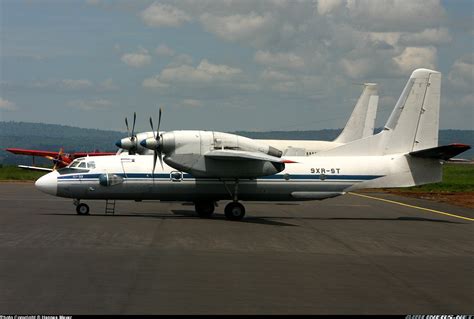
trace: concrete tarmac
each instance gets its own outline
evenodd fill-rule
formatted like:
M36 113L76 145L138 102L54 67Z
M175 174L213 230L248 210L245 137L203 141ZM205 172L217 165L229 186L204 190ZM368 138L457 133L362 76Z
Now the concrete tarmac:
M247 215L243 222L226 221L223 214L225 203L221 202L213 219L200 219L194 216L194 207L177 203L143 202L117 202L115 216L104 216L105 201L90 201L91 216L76 215L72 200L57 198L40 193L29 183L0 183L0 314L318 314L447 314L474 313L474 222L474 210L423 200L373 193L365 194L411 205L405 206L350 194L318 202L278 203L246 202Z

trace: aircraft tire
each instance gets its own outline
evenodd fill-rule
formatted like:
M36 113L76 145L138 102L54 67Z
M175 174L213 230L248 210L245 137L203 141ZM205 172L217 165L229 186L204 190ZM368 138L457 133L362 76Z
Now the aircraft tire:
M76 211L78 215L89 215L89 210L90 212L89 206L87 204L81 203L76 206Z
M200 202L195 202L195 210L199 217L202 218L209 218L213 215L215 208L215 203L212 201L198 201Z
M245 215L245 207L240 203L236 202L232 202L228 204L227 204L225 208L225 215L227 219L235 221L238 221L243 219Z

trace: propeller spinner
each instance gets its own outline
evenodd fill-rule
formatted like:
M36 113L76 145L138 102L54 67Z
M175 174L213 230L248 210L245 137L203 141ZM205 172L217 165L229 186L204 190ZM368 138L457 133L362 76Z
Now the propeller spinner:
M127 117L125 118L125 122L127 130L129 137L125 138L122 139L116 142L116 146L120 148L127 149L130 155L134 155L136 153L138 145L137 144L137 137L135 133L136 116L136 112L134 112L132 127L132 130L130 131Z

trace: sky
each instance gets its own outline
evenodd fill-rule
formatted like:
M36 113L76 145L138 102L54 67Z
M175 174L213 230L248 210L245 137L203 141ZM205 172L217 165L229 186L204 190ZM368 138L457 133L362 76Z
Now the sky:
M377 127L385 123L412 71L417 68L430 68L443 72L442 85L440 129L474 129L474 1L402 0L318 0L314 1L250 0L108 1L104 0L68 1L0 0L0 120L50 123L111 130L125 130L124 118L137 113L137 131L149 131L149 116L157 118L158 108L163 107L162 130L199 129L226 131L311 130L343 127L353 108L365 82L378 82L380 99L377 117Z

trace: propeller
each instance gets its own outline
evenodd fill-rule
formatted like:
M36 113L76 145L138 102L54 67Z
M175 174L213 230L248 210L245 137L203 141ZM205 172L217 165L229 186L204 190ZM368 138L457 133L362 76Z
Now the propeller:
M153 163L153 169L152 173L154 173L156 165L157 157L159 157L160 163L163 171L164 167L163 169L162 151L160 141L161 136L159 132L160 127L161 123L162 110L161 106L159 110L158 124L156 132L156 134L154 129L152 117L150 117L150 123L153 134L153 136L155 139L156 143L156 147L154 148Z
M64 164L62 165L66 166L69 164L63 160L62 156L64 152L62 146L59 151L57 156L55 157L50 156L46 156L46 158L52 160L54 164L53 169L54 172L56 170L59 163Z
M127 130L132 146L129 150L129 154L131 155L135 154L135 152L137 147L135 142L136 138L136 135L134 134L136 119L136 112L134 112L132 128L131 133L130 131L127 117L125 117L125 122Z

